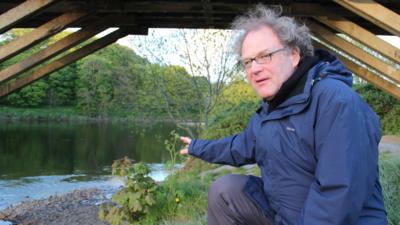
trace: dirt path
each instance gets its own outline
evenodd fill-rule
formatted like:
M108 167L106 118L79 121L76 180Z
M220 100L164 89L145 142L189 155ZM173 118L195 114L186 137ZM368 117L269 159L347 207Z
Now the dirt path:
M393 136L389 135L387 136L383 136L381 141L379 147L381 151L388 151L398 156L400 156L400 136Z

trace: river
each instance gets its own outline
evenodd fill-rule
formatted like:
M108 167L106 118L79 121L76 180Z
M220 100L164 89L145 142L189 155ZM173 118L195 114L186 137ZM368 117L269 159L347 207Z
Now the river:
M12 204L18 203L24 200L44 198L54 194L63 194L75 189L96 187L106 190L111 190L121 186L122 182L118 178L110 176L112 160L127 156L138 162L148 162L152 169L151 177L158 181L164 180L168 173L164 170L163 163L169 160L169 155L164 146L164 140L169 138L170 131L177 128L172 124L162 123L151 125L143 125L127 123L17 123L0 123L0 210Z

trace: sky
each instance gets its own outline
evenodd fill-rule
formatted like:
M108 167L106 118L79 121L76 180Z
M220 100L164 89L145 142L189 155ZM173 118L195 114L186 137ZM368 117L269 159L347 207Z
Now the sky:
M396 36L380 35L377 36L382 39L392 45L398 48L400 48L400 37ZM132 44L130 42L132 38L131 39L131 35L129 35L125 37L118 40L117 43L122 44L120 45L126 46L131 48L132 46ZM169 32L166 30L172 30L170 29L163 29L166 34ZM107 31L102 34L102 35L106 35L105 34L110 31Z
M398 48L400 48L400 37L396 36L389 36L379 35L377 36L389 43L393 45Z
M400 37L396 36L380 35L377 36L379 37L392 45L398 48L400 48ZM129 47L131 47L131 45L129 42L131 34L127 36L118 40L117 42L122 45ZM118 28L110 28L105 31L104 31L97 35L99 37L101 37L117 29ZM164 30L160 33L164 33L167 34L171 31L167 31L170 30L172 31L174 29L158 29L160 30Z

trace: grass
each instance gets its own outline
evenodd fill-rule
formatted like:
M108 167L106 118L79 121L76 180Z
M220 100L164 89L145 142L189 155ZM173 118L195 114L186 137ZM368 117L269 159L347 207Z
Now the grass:
M0 121L6 121L11 122L15 121L34 122L47 122L45 121L54 122L101 122L105 121L110 122L137 122L146 123L163 122L168 121L166 114L164 117L161 115L155 118L153 117L145 117L141 114L136 113L127 111L112 112L106 117L91 117L82 115L73 107L57 107L35 108L12 107L4 106L0 106Z
M215 179L214 175L201 176L200 173L207 165L199 160L195 160L190 163L190 169L187 167L168 177L161 185L162 190L160 195L158 197L158 207L154 209L142 222L141 224L158 224L163 225L182 224L191 224L195 225L206 224L207 196L207 191L210 184Z
M21 108L1 106L0 109L0 119L10 121L79 121L86 120L89 118L79 115L78 112L72 107L60 107L38 108Z
M400 156L391 154L391 153L384 152L381 154L380 167L380 177L383 190L384 196L385 205L388 216L389 225L400 225L400 164Z

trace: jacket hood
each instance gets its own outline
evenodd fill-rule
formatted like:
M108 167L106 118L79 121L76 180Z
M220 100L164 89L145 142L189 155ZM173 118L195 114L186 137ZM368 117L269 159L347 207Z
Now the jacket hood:
M336 56L325 50L321 49L317 49L314 54L321 60L319 61L325 62L325 65L322 65L318 74L318 77L323 78L327 77L342 81L343 82L350 87L352 87L353 81L352 74L343 64Z

